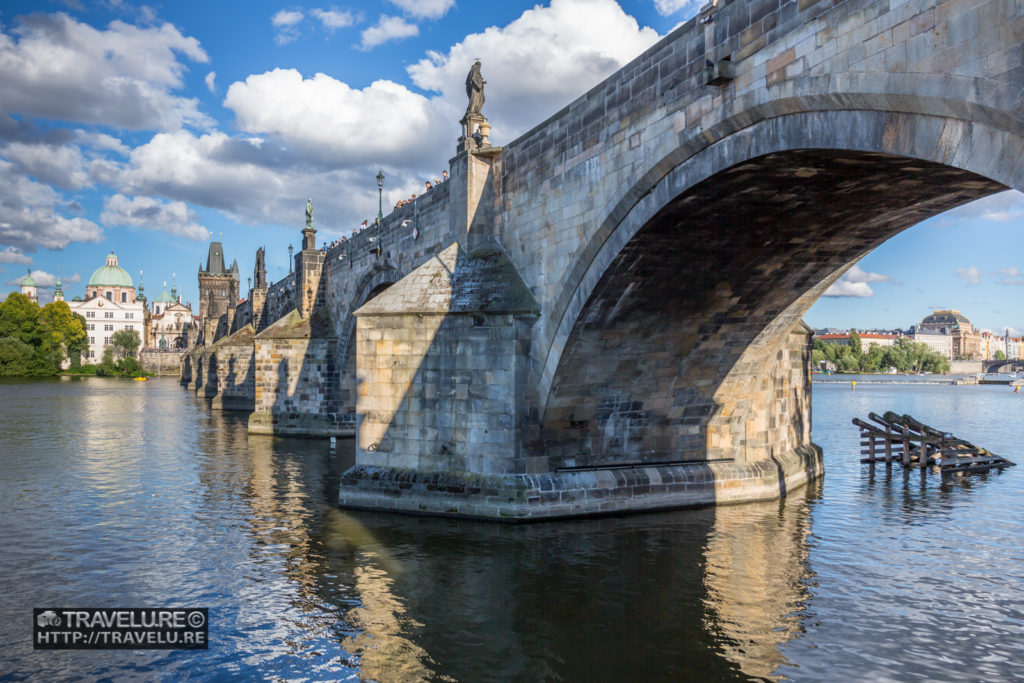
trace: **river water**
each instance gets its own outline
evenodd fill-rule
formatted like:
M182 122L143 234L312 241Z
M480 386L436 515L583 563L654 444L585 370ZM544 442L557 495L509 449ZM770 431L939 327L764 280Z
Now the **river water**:
M814 388L812 433L825 452L826 478L780 502L520 526L339 511L333 506L340 472L353 462L350 440L333 453L325 441L249 436L239 415L212 411L170 379L136 382L95 378L0 382L0 679L218 680L222 679L507 681L792 679L797 680L1024 680L1024 467L960 478L861 466L854 416L889 410L908 413L1015 460L1022 461L1024 398L1004 386L820 385ZM32 607L80 607L209 607L211 644L208 651L32 651Z

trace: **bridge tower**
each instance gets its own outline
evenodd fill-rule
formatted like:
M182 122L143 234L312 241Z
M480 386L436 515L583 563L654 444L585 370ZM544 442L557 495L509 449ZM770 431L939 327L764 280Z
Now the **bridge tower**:
M204 345L212 344L216 339L217 331L222 317L234 309L237 304L239 293L239 276L237 260L234 261L230 269L226 268L222 242L210 242L205 271L200 264L198 275L200 310L200 331ZM229 320L226 329L231 330Z

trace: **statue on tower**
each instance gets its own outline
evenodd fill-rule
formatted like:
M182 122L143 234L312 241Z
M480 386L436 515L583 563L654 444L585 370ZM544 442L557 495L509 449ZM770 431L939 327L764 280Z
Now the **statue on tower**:
M254 280L256 289L262 289L266 287L265 251L264 247L260 247L256 253L256 262L254 270Z
M485 100L484 93L484 86L486 82L483 79L481 73L481 62L476 60L466 78L466 90L469 100L466 112L467 116L474 114L481 115L481 110Z
M307 227L312 227L313 221L313 206L310 197L307 201L305 212L306 224Z

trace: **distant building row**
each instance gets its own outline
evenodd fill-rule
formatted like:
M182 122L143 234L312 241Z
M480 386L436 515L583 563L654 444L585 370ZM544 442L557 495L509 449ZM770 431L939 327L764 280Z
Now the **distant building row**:
M951 360L992 360L1000 352L1008 359L1020 359L1024 353L1024 338L997 335L990 332L975 330L969 319L957 310L937 310L913 327L908 334L882 334L866 332L859 333L862 351L867 352L872 344L882 347L891 346L901 337L909 338L916 342L925 344L938 353ZM849 333L824 333L814 337L826 343L849 345L851 337Z
M88 350L83 362L95 363L102 359L104 350L115 333L122 330L133 330L139 333L143 349L164 350L187 349L194 343L197 317L192 314L191 306L181 303L175 284L169 294L166 287L159 296L151 302L147 301L141 281L137 294L131 277L126 270L119 266L117 257L112 251L106 258L105 264L93 273L86 286L86 298L76 297L67 303L72 311L85 319L88 339ZM37 285L30 274L21 281L21 292L34 301L38 301ZM54 301L65 301L61 278L57 278L54 294Z

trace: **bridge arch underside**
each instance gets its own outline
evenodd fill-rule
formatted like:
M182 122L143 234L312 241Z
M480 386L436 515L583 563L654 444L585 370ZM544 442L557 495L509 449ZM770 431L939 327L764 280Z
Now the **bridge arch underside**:
M763 462L810 446L809 337L799 320L814 301L858 259L901 230L958 205L1007 188L1002 184L967 170L904 156L839 149L795 149L767 154L727 167L664 203L610 259L575 319L553 374L542 415L539 458L547 458L547 470L619 464L694 461Z

